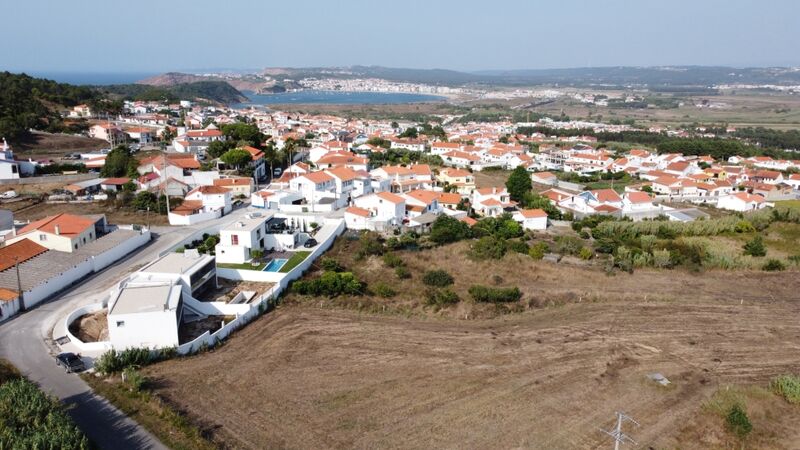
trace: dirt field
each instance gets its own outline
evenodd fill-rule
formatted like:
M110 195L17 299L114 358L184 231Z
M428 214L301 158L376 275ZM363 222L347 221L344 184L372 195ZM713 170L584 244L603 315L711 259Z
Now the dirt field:
M774 375L799 371L796 340L800 335L797 300L739 302L723 299L707 301L691 298L672 301L618 301L576 304L493 321L415 320L295 306L283 307L241 331L221 349L210 354L160 364L146 370L160 393L213 431L215 438L237 448L606 448L610 441L596 427L611 427L614 411L623 410L643 424L630 432L643 447L666 448L728 447L721 419L704 411L703 405L723 384L765 384ZM800 409L785 408L776 425L770 425L766 413L751 412L755 431L751 439L763 448L798 448L800 430L789 425L800 420ZM674 384L665 389L645 379L652 372L664 373ZM765 427L783 426L785 435L771 436ZM684 429L696 416L702 419L694 429Z
M91 203L59 203L51 204L45 203L31 204L19 207L14 213L15 220L37 220L52 215L62 213L81 214L85 215L96 214L105 214L109 223L114 224L147 224L148 220L147 214L137 212L127 209L118 209L104 206L102 202L93 202ZM149 219L151 225L168 225L168 220L166 215L158 215L151 212Z
M727 384L757 390L778 374L800 372L798 357L800 330L800 279L795 272L772 273L707 271L699 276L680 271L646 271L610 276L595 268L551 264L512 254L502 264L477 262L457 257L459 245L403 256L411 272L443 266L456 277L455 291L464 299L471 283L492 284L498 275L506 285L518 285L525 294L519 314L496 314L467 300L444 313L431 313L419 300L421 288L386 277L377 258L365 260L357 271L367 282L382 278L402 293L393 299L300 300L290 295L285 305L237 333L220 349L201 356L161 363L145 370L157 392L210 431L216 440L234 448L606 448L611 441L597 427L611 427L615 411L623 409L643 425L629 431L644 448L738 448L738 444L724 429L722 417L706 406ZM755 428L747 443L754 448L798 448L800 410L767 393L747 398L747 409ZM385 314L363 313L362 302L385 302ZM665 389L646 379L653 372L661 372L674 383Z
M84 342L96 342L108 340L107 310L104 309L95 313L82 316L75 321L70 326L70 332Z
M17 143L13 143L12 148L15 152L15 155L19 157L39 159L41 158L56 159L63 157L65 154L75 152L89 152L109 147L109 143L103 140L80 136L61 134L55 134L40 132L33 132L30 139Z

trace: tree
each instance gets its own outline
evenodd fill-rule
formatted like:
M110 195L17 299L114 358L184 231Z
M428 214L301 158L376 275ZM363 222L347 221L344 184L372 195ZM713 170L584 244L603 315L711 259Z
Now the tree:
M530 176L526 169L522 166L519 166L514 169L507 180L506 187L512 200L521 201L525 195L532 191L532 184Z
M251 146L259 147L264 140L264 136L255 124L236 123L232 124L222 125L221 132L234 141L247 141Z
M252 155L245 150L241 149L231 149L222 155L220 158L227 166L236 168L238 171L243 166L247 164L252 161Z
M398 137L403 138L409 138L416 139L418 136L418 131L416 127L409 127L398 136Z
M103 177L118 177L134 175L135 176L138 163L131 153L128 147L123 145L115 148L108 153L106 157L105 164L101 170L100 175Z
M226 152L231 149L233 144L232 141L212 141L209 145L206 151L209 156L213 158L218 158Z
M755 257L761 257L766 256L767 252L764 244L763 239L759 234L751 240L747 242L744 246L744 254L749 255Z
M430 236L430 240L437 244L442 244L460 241L471 236L471 231L468 225L464 222L446 215L440 215L434 222L431 228Z
M167 143L171 142L175 137L175 133L173 131L170 127L165 127L161 135L161 141Z

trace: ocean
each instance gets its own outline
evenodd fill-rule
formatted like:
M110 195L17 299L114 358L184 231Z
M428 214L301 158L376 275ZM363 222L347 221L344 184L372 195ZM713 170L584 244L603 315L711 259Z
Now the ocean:
M303 91L260 95L250 92L244 92L251 102L241 104L231 105L238 108L254 105L289 104L397 104L442 101L445 97L431 95L407 93L357 92L329 91L322 91L309 90Z

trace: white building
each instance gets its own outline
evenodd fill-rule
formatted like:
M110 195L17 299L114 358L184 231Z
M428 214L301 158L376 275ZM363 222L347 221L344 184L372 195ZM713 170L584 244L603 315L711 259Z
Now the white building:
M548 223L548 217L546 212L540 209L524 209L515 211L512 215L513 219L521 224L524 230L546 230Z
M739 192L734 194L728 195L720 198L717 204L717 208L742 212L760 209L768 206L762 196L750 194L745 192Z
M218 262L225 263L242 264L252 259L251 251L255 250L266 251L285 251L295 249L299 244L299 231L286 226L286 218L276 217L271 213L263 215L256 213L248 216L220 230L220 242L215 248L216 257Z

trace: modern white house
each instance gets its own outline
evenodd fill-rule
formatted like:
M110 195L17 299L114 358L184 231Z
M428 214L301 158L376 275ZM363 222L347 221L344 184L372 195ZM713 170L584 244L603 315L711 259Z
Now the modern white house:
M220 241L215 248L216 259L220 263L242 264L252 259L251 253L253 250L268 251L283 251L295 249L299 244L300 231L286 227L286 218L276 217L270 212L266 214L255 213L247 216L220 230Z
M160 280L134 279L126 283L114 292L109 301L107 315L109 338L115 347L120 348L136 347L159 348L177 347L179 343L179 329L183 316L182 300L183 292L181 285L173 280L167 279Z
M723 209L741 212L756 210L769 206L765 201L764 197L758 195L750 194L746 192L740 192L722 197L718 200L717 207Z
M216 285L216 273L215 258L209 255L199 254L195 251L188 250L183 253L169 253L144 267L137 274L138 279L165 280L179 281L185 292L192 294L212 285Z

